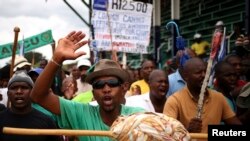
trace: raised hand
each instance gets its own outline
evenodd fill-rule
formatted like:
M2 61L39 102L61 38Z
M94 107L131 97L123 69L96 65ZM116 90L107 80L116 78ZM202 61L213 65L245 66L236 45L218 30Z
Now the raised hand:
M68 60L75 59L81 56L86 54L86 53L81 51L77 52L75 51L84 45L88 43L88 40L85 40L81 41L85 36L85 34L80 31L73 31L70 33L65 37L59 40L52 59L61 64L64 60Z

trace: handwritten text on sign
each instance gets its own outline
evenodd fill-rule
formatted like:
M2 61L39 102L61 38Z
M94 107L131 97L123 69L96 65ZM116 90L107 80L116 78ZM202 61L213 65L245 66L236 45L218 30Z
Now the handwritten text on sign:
M92 22L94 29L96 43L98 50L105 50L109 51L113 48L118 49L116 50L122 52L135 53L147 53L147 48L149 43L150 37L151 18L152 12L152 5L150 4L128 0L108 0L108 11L102 10L96 10L98 9L93 10ZM111 45L111 39L112 41L112 47Z

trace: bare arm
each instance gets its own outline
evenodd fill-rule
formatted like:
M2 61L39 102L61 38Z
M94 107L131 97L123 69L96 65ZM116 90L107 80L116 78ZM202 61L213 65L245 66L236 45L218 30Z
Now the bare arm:
M238 125L242 125L241 121L235 116L224 120L226 124Z
M37 103L44 107L46 109L50 111L55 114L60 114L60 108L59 97L56 95L51 91L50 92L50 87L57 70L64 60L73 60L83 55L87 53L83 52L74 52L79 48L89 42L86 40L81 41L85 36L85 34L79 31L77 32L73 31L63 38L58 41L58 44L53 55L52 59L55 62L51 61L46 65L46 66L42 73L41 73L36 81L34 88L32 89L31 96L32 100Z

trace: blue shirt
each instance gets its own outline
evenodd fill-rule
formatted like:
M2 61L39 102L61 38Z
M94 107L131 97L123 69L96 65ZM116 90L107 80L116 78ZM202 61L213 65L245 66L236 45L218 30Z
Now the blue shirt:
M167 97L168 97L173 94L177 91L184 87L186 84L182 77L181 76L178 69L177 68L176 72L173 73L168 76L169 82L169 89L167 93Z

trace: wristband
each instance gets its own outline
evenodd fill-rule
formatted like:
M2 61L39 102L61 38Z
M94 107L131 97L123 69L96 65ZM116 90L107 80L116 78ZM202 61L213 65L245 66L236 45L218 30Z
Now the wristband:
M62 66L58 63L52 58L51 61L52 62L58 66L60 67Z

